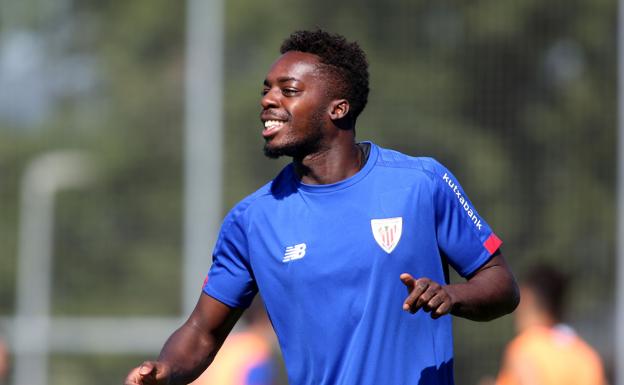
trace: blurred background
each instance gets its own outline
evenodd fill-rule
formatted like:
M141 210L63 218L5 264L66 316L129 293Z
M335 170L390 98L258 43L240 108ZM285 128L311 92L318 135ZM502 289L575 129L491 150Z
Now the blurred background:
M273 177L287 160L271 161L263 157L258 114L262 81L282 42L295 29L324 28L358 41L369 56L371 79L370 103L358 121L357 137L413 155L437 157L455 173L480 213L504 241L503 251L518 274L537 262L552 262L573 279L566 319L600 353L613 383L614 359L617 100L617 2L612 0L341 1L198 1L192 10L190 1L0 0L0 336L8 342L11 364L6 384L36 385L36 381L53 385L121 383L130 368L156 355L166 336L180 323L199 294L218 223L232 205ZM497 373L504 345L515 335L510 315L487 324L455 319L456 371L457 384L474 384ZM44 376L27 384L15 380L38 367ZM189 221L193 213L207 212L213 222ZM194 211L191 201L205 198L214 203ZM34 366L17 367L18 355ZM202 79L202 68L217 77ZM205 150L193 149L193 143L205 144ZM204 185L193 185L192 174ZM191 232L204 239L192 241Z

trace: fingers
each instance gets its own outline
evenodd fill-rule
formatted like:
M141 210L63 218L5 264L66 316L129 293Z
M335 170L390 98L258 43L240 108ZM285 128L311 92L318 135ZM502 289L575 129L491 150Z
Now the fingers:
M168 371L157 362L147 361L131 371L126 378L124 385L151 385L164 384Z
M432 318L436 319L446 314L450 313L451 307L451 302L450 297L447 293L442 287L438 285L440 290L425 304L423 306L423 310L430 313Z
M125 380L124 385L146 385L155 384L154 380L151 378L150 373L156 370L152 367L148 367L145 363L138 367L133 369L128 375Z
M436 308L432 309L431 313L431 317L435 319L436 319L451 312L452 306L450 299L449 300L445 300L440 303Z
M155 364L151 362L147 361L149 362L144 362L139 368L139 373L141 377L155 377L157 373L157 369Z
M124 385L139 385L143 382L141 382L141 377L139 373L140 368L138 367L132 370L127 376L124 382Z
M452 307L451 299L444 287L428 278L423 278L415 279L410 275L406 273L400 275L401 280L408 290L408 295L403 304L403 310L408 311L413 314L420 309L431 314L431 317L435 319L441 316L449 313Z
M408 296L405 300L403 306L403 310L409 311L413 313L419 309L422 305L422 301L419 301L420 298L427 289L429 285L426 279L421 279L415 280L410 274L405 273L400 276L401 280L406 287L408 292Z
M414 287L414 279L411 275L407 273L404 273L400 275L400 278L404 285L407 287L408 293L412 291Z

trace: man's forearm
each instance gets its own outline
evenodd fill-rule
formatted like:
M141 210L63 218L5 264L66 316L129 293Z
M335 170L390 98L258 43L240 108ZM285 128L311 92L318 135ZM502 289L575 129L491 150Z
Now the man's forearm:
M453 305L451 311L453 315L477 321L488 321L509 313L515 309L519 301L519 290L512 274L502 256L497 254L473 276L465 283L452 284L445 287L452 299Z
M188 384L199 376L210 365L225 339L239 318L243 311L242 309L230 309L203 294L197 307L185 323L171 335L161 350L158 360L170 369L169 380L171 385ZM212 314L220 313L215 317L206 317L205 313Z
M188 384L198 377L208 366L212 361L218 350L216 339L210 335L205 334L198 330L196 326L190 325L187 322L171 335L161 350L158 360L170 369L170 385Z

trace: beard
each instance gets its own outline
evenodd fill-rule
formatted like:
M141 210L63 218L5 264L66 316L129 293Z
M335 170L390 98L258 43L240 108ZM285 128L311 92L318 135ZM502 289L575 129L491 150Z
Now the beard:
M296 159L302 159L307 155L318 151L321 146L321 142L323 138L322 129L321 108L312 115L309 125L311 128L305 137L297 138L286 138L286 143L275 146L271 146L272 139L265 140L263 151L265 156L272 159L277 159L283 156L287 156Z
M274 147L270 146L270 140L266 141L263 150L265 156L272 159L276 159L285 156L291 157L297 159L301 159L307 155L316 152L320 147L322 136L321 131L316 131L312 134L304 138L291 140L284 144Z

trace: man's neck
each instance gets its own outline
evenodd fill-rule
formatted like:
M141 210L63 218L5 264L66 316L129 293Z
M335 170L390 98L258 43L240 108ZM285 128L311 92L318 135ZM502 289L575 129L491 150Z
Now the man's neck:
M518 332L521 332L532 328L539 327L551 328L560 322L545 312L534 311L529 314L523 316L518 319L516 325Z
M362 150L355 142L354 137L349 140L338 141L314 153L307 155L302 159L293 159L296 173L304 184L318 185L337 183L354 175L362 168L365 162L365 157Z

